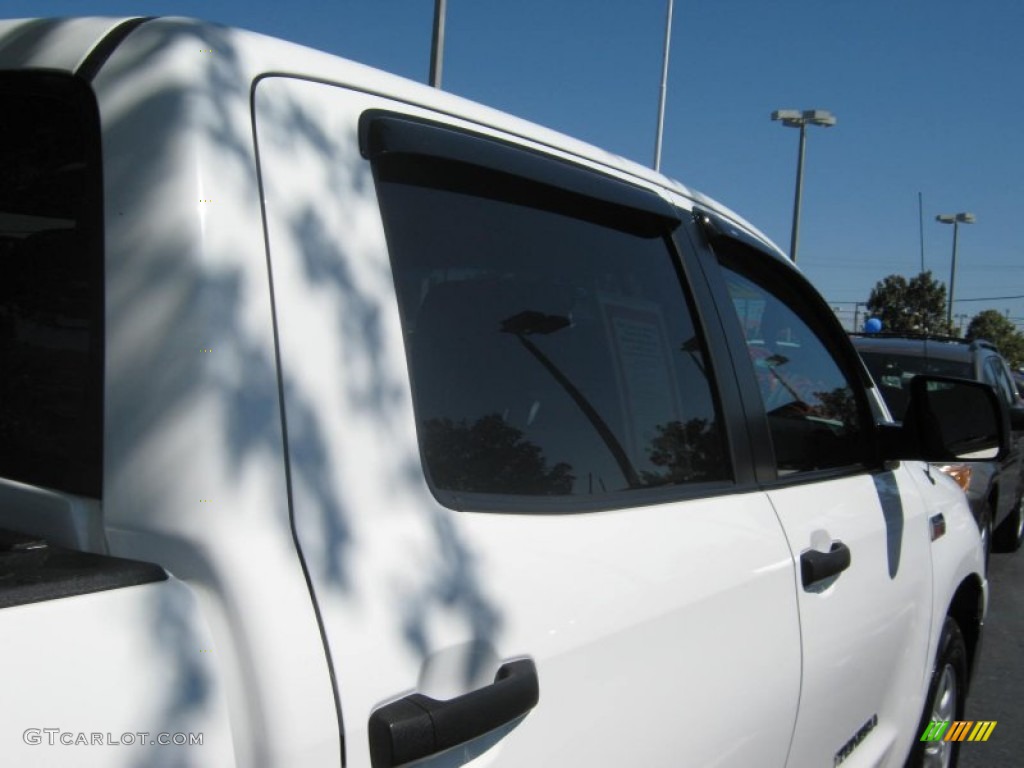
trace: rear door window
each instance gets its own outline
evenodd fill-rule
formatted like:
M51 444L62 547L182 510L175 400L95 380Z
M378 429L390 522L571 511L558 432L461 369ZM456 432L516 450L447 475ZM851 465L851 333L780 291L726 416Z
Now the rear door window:
M100 496L102 437L103 285L102 250L102 191L98 113L91 91L82 81L54 73L0 73L0 477L94 497Z
M440 500L457 506L456 495L468 493L510 496L599 498L620 492L726 481L732 477L706 349L684 290L667 225L609 199L597 200L514 172L417 155L381 153L373 165L402 313L423 461ZM537 167L537 156L522 152L529 167ZM467 138L467 154L483 140ZM498 155L513 159L517 151L506 148Z

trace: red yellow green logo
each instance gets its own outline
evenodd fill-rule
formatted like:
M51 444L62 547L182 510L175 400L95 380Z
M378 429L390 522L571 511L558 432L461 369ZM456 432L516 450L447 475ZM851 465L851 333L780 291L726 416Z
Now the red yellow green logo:
M940 741L988 741L998 721L933 721L926 728L920 739L927 742Z

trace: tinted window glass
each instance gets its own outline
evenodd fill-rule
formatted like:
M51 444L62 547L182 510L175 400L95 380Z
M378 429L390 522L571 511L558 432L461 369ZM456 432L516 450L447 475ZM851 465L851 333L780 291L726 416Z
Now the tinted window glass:
M99 120L91 93L82 82L55 74L7 73L0 75L0 475L15 480L98 497L101 483L102 312L101 180L99 162Z
M667 240L655 233L630 231L627 216L614 216L615 226L602 226L584 202L516 177L412 158L384 156L375 161L379 193L402 313L424 463L435 488L441 491L544 496L599 495L628 489L723 480L730 474L704 346L694 325Z
M887 405L894 420L902 420L909 400L910 382L913 377L919 374L927 374L967 378L974 378L970 362L944 359L919 355L897 354L875 351L862 351L861 355Z
M746 269L730 259L724 271L729 293L743 330L768 418L778 472L783 473L847 466L861 461L864 455L864 432L855 390L828 348L812 328L813 321L805 320L800 309L802 302L799 289L786 284L785 276L773 276L763 268L755 271ZM768 257L753 256L758 261L767 261Z
M991 370L992 382L1000 396L1010 406L1015 405L1017 398L1016 388L1012 381L1004 363L1001 358L995 357L990 357L987 363Z

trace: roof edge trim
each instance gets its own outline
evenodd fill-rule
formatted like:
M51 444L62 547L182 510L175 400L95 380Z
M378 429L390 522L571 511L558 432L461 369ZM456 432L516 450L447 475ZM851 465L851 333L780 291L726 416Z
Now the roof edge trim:
M99 71L120 43L133 31L142 24L156 17L138 17L124 21L112 29L87 55L76 69L75 75L89 82L93 80Z

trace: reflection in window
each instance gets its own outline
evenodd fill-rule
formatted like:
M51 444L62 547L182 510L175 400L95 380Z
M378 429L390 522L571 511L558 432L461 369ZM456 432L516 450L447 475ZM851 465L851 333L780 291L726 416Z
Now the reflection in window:
M928 355L926 346L922 343L920 354L900 354L878 351L861 350L860 354L871 374L893 418L898 421L903 420L909 400L910 383L913 378L920 374L973 378L973 372L970 362L965 360L953 360Z
M856 463L861 455L862 436L861 419L853 388L826 346L794 309L799 298L795 290L773 292L771 279L744 274L738 266L730 262L724 271L730 296L743 330L768 418L778 470L784 473L844 466Z
M550 495L570 493L574 480L570 465L561 462L549 468L540 447L525 439L523 432L508 424L499 413L482 416L470 425L463 421L456 424L449 419L431 419L423 423L423 451L435 482L440 487L455 491L474 491L484 487L495 493Z
M993 385L1005 403L1009 406L1015 405L1018 397L1016 389L1008 372L1002 358L990 357L987 362L987 366L990 368Z
M433 186L416 159L382 156L374 164L402 316L424 462L434 487L442 491L543 496L594 495L638 488L724 480L731 477L704 349L693 323L664 237L590 222L559 206L558 193L548 188L538 196L525 181L513 185L489 172L461 174L459 185L446 176L444 189Z

